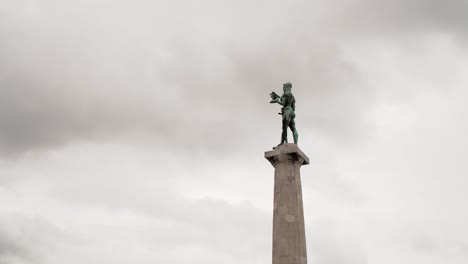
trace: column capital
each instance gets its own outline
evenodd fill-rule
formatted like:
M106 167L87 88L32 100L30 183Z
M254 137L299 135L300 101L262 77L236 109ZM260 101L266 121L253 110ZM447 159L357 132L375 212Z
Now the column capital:
M296 144L288 143L286 143L274 148L274 150L268 151L265 152L265 157L274 167L276 162L290 160L294 162L299 162L301 166L302 165L306 165L309 164L309 159L299 148Z

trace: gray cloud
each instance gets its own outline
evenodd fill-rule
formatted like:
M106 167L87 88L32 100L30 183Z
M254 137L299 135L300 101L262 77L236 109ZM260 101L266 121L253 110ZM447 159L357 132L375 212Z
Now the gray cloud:
M14 214L0 213L0 263L4 264L27 263L43 263L44 255L50 254L57 246L58 242L66 242L64 232L51 223L38 216L33 217L23 214Z
M358 29L368 29L386 34L403 34L408 33L415 34L436 31L465 34L466 30L464 25L468 22L465 14L468 9L467 1L455 0L444 2L434 0L426 1L422 0L408 1L373 1L361 0L351 2L343 17L348 23L344 25L350 25Z
M117 2L108 7L102 4L77 6L51 1L38 3L25 1L18 4L8 4L3 8L4 22L0 30L2 41L0 48L1 63L0 90L1 115L0 146L4 154L57 146L78 139L93 139L132 133L146 134L159 138L167 138L175 144L221 151L234 148L242 142L253 141L252 133L265 134L277 120L272 118L274 107L267 104L269 91L280 91L282 82L292 81L298 101L299 126L303 129L315 129L338 140L356 138L367 125L362 114L373 102L374 87L366 87L353 65L342 56L341 46L349 38L357 38L380 32L385 34L439 30L443 27L456 30L464 25L464 16L457 16L467 7L462 0L442 5L436 1L391 2L373 1L353 1L319 8L318 3L291 3L291 14L280 19L282 5L276 4L248 5L242 1L232 6L220 4L201 5L196 13L180 8L178 4L165 5L140 1L131 6L124 2ZM160 8L178 15L172 16L164 15ZM230 143L223 140L226 134L232 135Z
M437 246L434 240L426 235L420 234L416 236L415 236L412 242L412 248L416 251L432 251L436 250Z
M156 8L160 5L142 2L130 8L125 3L117 2L107 9L98 4L92 8L49 2L35 4L31 2L4 7L6 25L1 28L3 39L0 49L2 55L1 100L2 107L0 144L4 153L18 153L43 147L48 148L79 139L92 139L99 136L140 131L160 137L166 136L182 145L226 150L251 139L252 131L259 133L267 131L273 107L268 105L268 93L272 90L280 91L282 83L288 80L294 83L304 127L312 126L339 138L352 138L363 122L361 116L372 95L367 88L360 86L352 66L342 58L336 37L324 37L322 25L302 21L309 29L305 32L296 28L296 19L276 21L281 9L279 5L267 6L271 12L261 19L255 12L267 7L266 3L254 6L239 2L240 11L234 11L228 6L218 5L202 6L203 20L198 13L188 12L170 4L167 8L181 14L175 17L159 16L144 10L145 5ZM292 11L302 18L306 15L300 5L294 4ZM251 11L240 24L238 18L244 11L243 7ZM225 134L232 134L232 145L224 141ZM219 18L220 28L209 27Z

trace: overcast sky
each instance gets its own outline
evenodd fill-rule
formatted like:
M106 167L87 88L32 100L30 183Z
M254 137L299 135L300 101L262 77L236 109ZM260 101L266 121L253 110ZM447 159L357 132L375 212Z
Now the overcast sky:
M280 142L281 124L278 105L268 104L270 91L281 92L283 82L291 81L296 99L296 120L300 147L310 158L310 165L301 168L309 264L464 264L468 262L468 159L468 104L468 75L464 73L468 67L468 3L464 0L345 0L341 1L213 0L186 1L122 0L0 0L0 264L81 264L85 263L250 264L271 263L273 191L273 167L263 158L264 152Z

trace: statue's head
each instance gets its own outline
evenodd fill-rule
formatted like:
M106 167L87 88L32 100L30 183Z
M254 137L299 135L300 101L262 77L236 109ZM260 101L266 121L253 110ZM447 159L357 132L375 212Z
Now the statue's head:
M291 91L292 85L290 82L286 82L288 83L284 83L283 86L283 91L286 92L288 91L289 92Z

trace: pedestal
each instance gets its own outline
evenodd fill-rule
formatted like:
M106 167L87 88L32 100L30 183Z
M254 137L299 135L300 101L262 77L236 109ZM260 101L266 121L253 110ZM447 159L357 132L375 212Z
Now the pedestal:
M272 264L307 264L307 258L303 207L300 172L300 166L309 164L309 158L294 144L283 144L271 151L265 152L265 158L275 167L274 180L274 200L273 223L273 249Z

